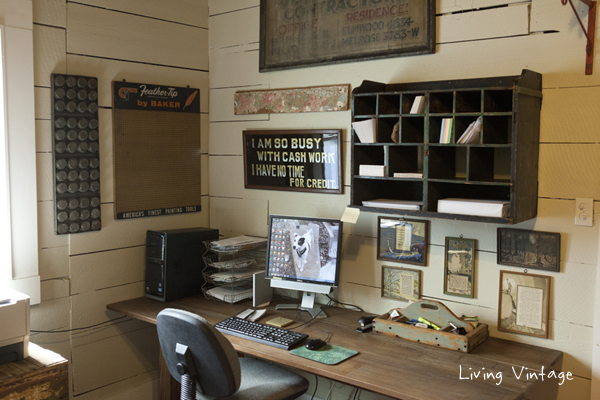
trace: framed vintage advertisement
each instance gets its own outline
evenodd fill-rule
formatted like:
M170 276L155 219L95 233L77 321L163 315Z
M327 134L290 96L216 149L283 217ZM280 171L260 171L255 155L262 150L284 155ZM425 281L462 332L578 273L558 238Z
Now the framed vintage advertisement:
M341 145L342 139L341 130L333 130L260 130L243 132L245 188L254 189L312 192L336 194L343 194L341 155Z
M427 54L435 52L435 14L436 4L435 0L389 1L374 0L368 1L345 0L323 1L260 0L260 27L259 68L260 72L303 67L325 64L411 55Z
M377 257L378 260L398 262L426 266L427 256L428 234L428 220L413 220L383 217L378 217L378 242L377 246L378 250Z
M200 89L196 88L117 81L113 81L112 95L113 105L112 119L113 125L114 210L116 219L129 219L160 216L201 211L202 198L201 171L202 162L200 133L201 135Z
M544 338L548 338L548 329L550 298L550 276L507 271L500 271L500 290L498 308L498 330L507 332L516 333Z
M407 301L416 301L420 299L421 291L421 271L411 269L387 266L382 266L382 297L396 300Z
M471 239L446 237L445 244L445 255L444 294L472 298L474 297L475 259L475 240Z
M547 232L506 228L498 228L497 233L497 264L533 269L538 269L553 272L560 272L560 250L561 242L560 233Z

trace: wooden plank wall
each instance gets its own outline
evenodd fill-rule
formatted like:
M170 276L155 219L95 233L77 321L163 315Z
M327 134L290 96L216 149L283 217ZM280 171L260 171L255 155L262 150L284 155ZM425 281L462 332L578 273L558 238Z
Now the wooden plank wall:
M521 1L499 0L437 0L437 45L435 54L305 68L266 73L258 73L259 0L210 0L209 5L210 117L209 163L210 169L211 225L230 235L243 233L266 236L268 213L340 218L349 200L349 146L350 112L237 116L233 114L233 95L236 90L294 87L350 83L354 89L363 79L391 83L517 75L525 68L543 73L543 96L539 174L539 211L536 219L519 224L517 228L561 232L561 273L552 273L550 337L546 339L497 332L496 325L500 270L523 270L496 264L496 225L432 219L430 225L429 263L422 269L424 297L443 301L457 314L477 315L490 326L492 336L564 351L563 371L570 371L575 378L559 387L559 399L587 399L590 395L594 303L598 246L598 221L592 228L574 226L574 198L585 197L600 201L600 149L599 143L600 114L596 102L600 92L600 64L597 50L595 74L585 77L585 39L570 7L563 7L559 1L537 0ZM242 132L246 129L340 128L344 130L344 195L329 195L255 190L244 190ZM405 307L405 303L380 299L382 262L376 260L376 214L362 213L356 225L345 225L341 283L337 295L341 301L359 305L369 312L382 313L394 307ZM473 300L443 295L443 253L445 236L461 236L477 239L476 295ZM333 388L334 398L343 399L353 395L352 389L338 385ZM319 386L318 396L325 398L333 383ZM576 4L586 26L587 6ZM381 398L361 392L360 398Z
M70 361L70 378L71 398L90 400L96 399L157 398L158 357L159 347L154 326L126 318L105 309L105 304L143 295L145 232L149 229L166 229L183 227L208 226L208 90L208 5L206 0L76 0L34 0L34 71L37 156L40 271L42 282L42 303L31 310L31 330L51 333L32 333L32 341L59 353ZM124 79L133 82L198 87L201 95L202 177L202 212L198 213L123 221L114 220L111 81ZM50 108L51 102L50 73L78 74L97 77L99 82L102 228L100 232L58 236L53 233L53 188Z

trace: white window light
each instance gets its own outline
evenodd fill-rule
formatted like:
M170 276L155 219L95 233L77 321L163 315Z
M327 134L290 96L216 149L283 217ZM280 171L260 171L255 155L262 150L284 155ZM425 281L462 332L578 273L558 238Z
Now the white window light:
M30 296L32 305L40 302L40 281L38 269L38 240L35 135L33 60L33 35L32 24L23 26L0 26L0 37L2 60L2 67L0 95L2 104L0 106L0 187L0 253L0 279L4 285ZM31 12L31 5L23 2L27 9Z
M9 183L7 149L8 151L6 130L4 76L4 27L0 26L0 54L2 54L2 59L0 63L0 266L5 266L0 268L0 281L6 282L12 279L12 262L10 226L9 191Z

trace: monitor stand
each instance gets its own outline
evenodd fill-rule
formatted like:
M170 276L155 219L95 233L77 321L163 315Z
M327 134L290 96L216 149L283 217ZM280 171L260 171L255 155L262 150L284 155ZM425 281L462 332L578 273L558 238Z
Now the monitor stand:
M300 305L296 304L280 304L276 305L276 310L286 310L291 309L309 312L312 318L326 318L327 316L321 306L315 307L315 293L309 292L303 292L302 302Z

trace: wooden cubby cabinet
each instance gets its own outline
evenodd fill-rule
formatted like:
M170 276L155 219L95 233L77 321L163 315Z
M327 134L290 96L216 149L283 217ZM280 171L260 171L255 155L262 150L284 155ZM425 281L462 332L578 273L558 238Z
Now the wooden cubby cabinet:
M513 224L536 217L537 211L539 135L542 94L542 74L524 69L521 75L501 77L415 83L387 84L365 81L352 92L352 122L376 119L376 143L362 143L352 130L352 159L351 206L364 211L431 218L441 218L507 224ZM510 201L510 215L506 218L437 213L438 199L461 198L484 200ZM362 202L381 198L408 201L423 201L422 209L418 211L365 207ZM477 142L470 144L456 144L463 132L477 117L482 117L481 133ZM358 175L361 164L386 165L386 177L374 177ZM440 131L443 118L454 119L450 144L440 144ZM425 97L425 106L422 114L409 114L416 95ZM395 172L403 173L418 172L423 174L423 179L393 178ZM392 140L392 130L398 124L399 138L397 143Z

